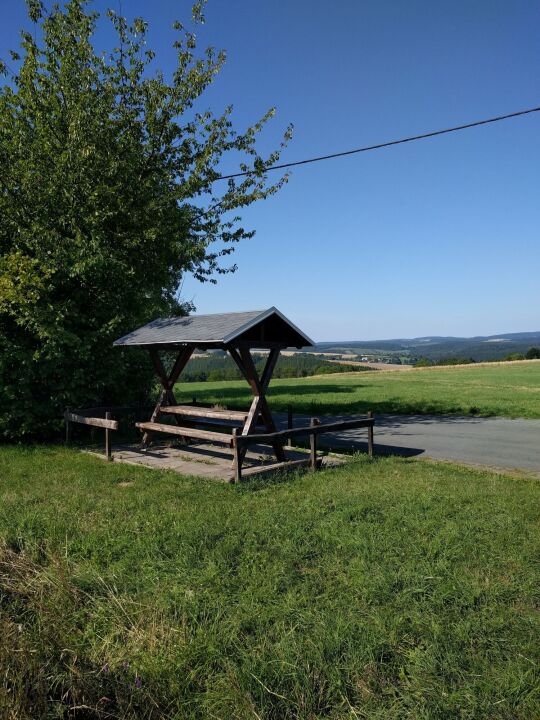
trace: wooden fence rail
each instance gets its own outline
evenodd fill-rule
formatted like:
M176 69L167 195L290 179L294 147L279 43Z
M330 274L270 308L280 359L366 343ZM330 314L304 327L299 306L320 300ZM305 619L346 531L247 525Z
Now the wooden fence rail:
M77 413L71 412L68 407L64 414L66 433L66 445L70 444L71 438L72 424L75 423L104 428L105 430L105 455L108 461L112 460L110 433L111 430L118 430L119 422L112 419L112 414L108 411L105 412L105 418L96 417L92 417L85 414L89 410L82 410ZM99 411L99 408L92 408L91 411Z
M312 418L309 426L293 428L289 427L285 430L268 433L255 433L247 435L239 435L233 429L232 442L234 461L234 482L241 482L242 462L248 447L254 445L271 445L277 442L286 442L290 444L293 437L309 435L310 453L309 461L286 461L278 464L285 469L293 465L303 463L308 465L313 472L320 465L317 456L317 437L323 433L338 432L366 427L368 431L368 454L372 458L374 450L374 419L371 410L366 418L337 421L322 424L318 418ZM273 465L271 469L277 469L278 465Z
M354 419L321 424L319 420L313 425L282 430L271 433L255 433L247 435L237 435L237 441L242 448L254 444L271 444L276 441L284 441L288 438L304 435L318 435L330 432L336 432L365 427L372 430L375 420L371 417L364 419Z

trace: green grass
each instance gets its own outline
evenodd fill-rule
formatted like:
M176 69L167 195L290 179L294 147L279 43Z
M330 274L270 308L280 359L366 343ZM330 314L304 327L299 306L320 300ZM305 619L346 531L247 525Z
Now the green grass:
M7 720L55 718L293 719L451 719L529 720L540 716L538 688L538 531L539 481L439 464L392 458L370 461L364 457L330 471L233 486L106 462L63 448L0 448L0 717Z
M363 413L367 411L395 413L497 415L511 417L540 418L540 361L511 364L487 365L460 367L417 369L409 371L363 373L357 375L273 380L268 390L272 410L285 411L290 403L296 412L320 414ZM246 382L206 382L177 385L177 398L184 401L189 400L194 396L201 402L221 403L231 407L246 407L251 399Z

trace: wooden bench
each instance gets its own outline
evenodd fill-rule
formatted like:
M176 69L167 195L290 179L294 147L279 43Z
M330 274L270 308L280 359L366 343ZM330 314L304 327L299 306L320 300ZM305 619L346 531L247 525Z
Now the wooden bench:
M155 422L140 422L135 425L142 430L149 432L159 432L168 434L179 435L185 437L203 439L219 444L232 445L232 437L230 434L211 431L188 427L184 427Z

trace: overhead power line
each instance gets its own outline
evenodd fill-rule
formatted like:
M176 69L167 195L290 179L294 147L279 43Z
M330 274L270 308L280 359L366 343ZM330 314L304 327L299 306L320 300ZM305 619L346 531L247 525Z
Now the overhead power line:
M350 150L271 166L265 169L264 172L283 169L327 160L380 149L438 136L493 123L533 113L540 112L540 106L532 108L468 123L443 129L368 146ZM245 176L253 174L253 170L249 171L244 171L220 176L215 180L222 180Z

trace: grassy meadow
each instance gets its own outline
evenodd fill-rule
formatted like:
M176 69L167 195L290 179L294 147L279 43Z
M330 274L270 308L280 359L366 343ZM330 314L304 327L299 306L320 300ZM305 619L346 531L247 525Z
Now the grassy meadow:
M290 403L296 412L315 414L363 413L372 410L376 413L494 415L510 417L540 418L540 360L507 363L428 368L422 368L401 372L376 372L294 379L274 379L268 391L271 408L276 411L285 411ZM201 402L221 403L231 407L247 408L250 400L250 391L245 381L178 384L176 397L181 401L187 401L194 397Z
M394 458L368 459L362 456L337 469L234 486L103 461L77 451L51 447L0 447L0 716L4 720L55 718L146 718L247 720L448 719L530 720L540 716L538 622L539 481L440 464Z

